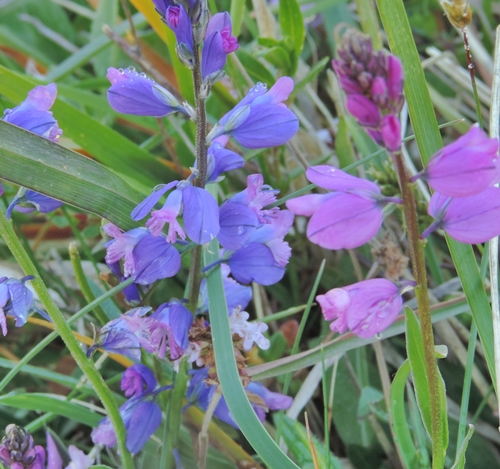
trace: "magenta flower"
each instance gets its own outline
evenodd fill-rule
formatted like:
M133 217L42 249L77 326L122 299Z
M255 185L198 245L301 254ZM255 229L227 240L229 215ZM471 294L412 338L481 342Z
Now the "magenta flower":
M322 165L308 168L306 175L309 180L320 187L336 191L329 194L313 194L300 197L287 201L286 205L289 210L296 215L311 216L306 233L310 241L322 247L335 250L356 248L364 244L374 237L380 228L383 220L382 208L387 202L401 203L400 198L386 197L382 195L379 187L373 182L350 175L332 166Z
M457 140L438 151L431 159L424 170L413 177L411 182L421 178L426 180L433 189L443 195L451 197L463 197L478 194L493 184L500 182L500 170L498 154L499 144L498 140L487 136L485 132L475 124L469 131Z
M108 68L107 77L110 81L112 86L108 89L107 94L108 101L111 107L117 112L142 116L163 117L176 112L182 112L187 114L186 110L182 107L174 96L169 91L157 84L143 73L138 73L132 66L127 69L116 69L112 67Z
M421 234L423 239L437 229L441 228L454 239L461 242L471 244L480 244L500 235L500 188L494 187L489 187L481 193L466 197L451 198L435 192L431 198L428 208L428 213L436 220Z
M294 84L292 78L282 76L268 92L264 84L260 83L253 87L247 95L229 112L220 120L207 137L208 143L222 135L232 136L238 143L247 148L265 148L282 145L291 139L299 128L298 118L283 103L293 90Z
M35 444L30 432L21 427L11 424L5 428L5 435L0 444L0 460L7 468L14 469L45 469L45 450L40 446Z
M329 326L332 331L343 333L348 329L355 334L363 338L369 338L384 331L396 318L402 308L403 302L401 289L395 284L385 279L371 279L341 288L335 288L322 295L318 295L316 299L320 305L325 319L329 321L334 320Z

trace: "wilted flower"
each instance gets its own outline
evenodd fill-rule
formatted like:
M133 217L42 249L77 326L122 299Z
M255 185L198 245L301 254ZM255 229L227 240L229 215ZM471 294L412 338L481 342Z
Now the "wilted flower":
M284 144L294 136L299 127L298 118L283 103L293 90L294 84L292 78L282 76L268 92L265 84L259 83L251 89L247 95L229 112L220 120L207 137L209 143L221 135L231 135L238 143L247 148L266 148Z
M395 319L401 310L403 303L401 288L389 280L383 279L371 279L344 287L332 289L323 295L318 295L316 299L320 305L324 316L326 320L335 320L329 325L332 331L343 333L348 329L355 334L363 338L369 338L384 331ZM416 284L413 282L407 282L404 287Z
M287 208L296 215L311 216L307 229L307 236L311 242L328 249L350 249L358 247L364 244L374 237L380 228L383 220L382 206L390 202L401 203L400 198L386 197L382 195L379 187L373 182L350 175L332 166L322 165L308 168L306 175L311 182L323 188L336 191L328 194L311 194L286 201Z
M478 194L490 186L500 181L500 161L498 157L499 141L495 138L488 138L485 132L475 124L469 131L454 142L444 147L435 154L428 163L425 169L413 177L410 181L414 181L420 178L426 180L433 189L443 195L451 197L463 197Z
M116 69L111 67L108 68L107 77L110 81L112 86L108 89L107 94L108 101L111 107L117 112L142 116L163 117L176 112L188 113L185 109L169 91L157 84L143 73L138 73L132 66L127 69Z
M489 187L481 193L465 197L451 198L435 192L431 198L428 208L428 213L436 220L421 234L423 239L440 227L453 238L460 242L472 244L480 244L500 235L500 188L494 187Z
M4 336L8 333L7 327L6 316L14 317L16 321L16 327L22 327L27 321L29 312L33 310L39 311L33 306L33 295L30 290L26 287L25 282L34 278L33 276L26 276L19 280L14 278L10 278L4 277L0 278L0 327Z

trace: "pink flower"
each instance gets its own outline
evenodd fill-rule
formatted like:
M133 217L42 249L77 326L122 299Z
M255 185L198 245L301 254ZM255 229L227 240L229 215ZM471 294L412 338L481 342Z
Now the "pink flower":
M400 288L396 284L385 279L371 279L341 288L335 288L322 295L318 295L316 299L320 305L324 316L326 320L335 320L329 325L332 331L343 333L348 329L355 334L363 338L370 338L382 332L395 320L403 305Z
M428 208L428 212L435 220L422 234L422 238L426 237L436 229L441 228L454 239L463 243L480 244L500 235L500 188L490 187L481 193L465 197L451 198L438 193L432 195Z
M380 228L383 220L382 207L389 202L401 203L400 199L383 196L378 186L373 182L350 175L334 167L323 165L308 168L306 175L309 180L320 187L336 191L329 194L313 194L300 197L287 201L286 205L289 210L296 215L311 216L306 233L310 241L322 247L335 250L356 248L364 244L374 237Z
M500 173L498 153L499 143L497 139L490 138L475 124L469 131L454 142L446 146L436 153L429 162L424 170L410 180L414 181L421 178L427 181L434 190L446 196L453 197L465 197L480 193L490 186L500 181Z

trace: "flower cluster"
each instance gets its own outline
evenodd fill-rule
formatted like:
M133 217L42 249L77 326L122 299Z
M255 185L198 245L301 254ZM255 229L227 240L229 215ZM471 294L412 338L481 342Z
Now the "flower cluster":
M401 144L401 127L398 116L404 103L403 90L403 71L402 66L398 58L383 51L374 51L370 38L350 28L343 37L341 45L338 49L339 60L332 60L332 66L338 76L340 85L346 94L346 108L366 130L375 142L391 151L399 151Z
M2 120L10 123L36 134L53 142L57 142L62 134L62 132L50 109L53 105L57 96L57 85L53 83L45 86L41 85L36 87L29 92L26 100L13 109L5 109ZM6 215L9 219L14 209L20 212L27 213L37 210L42 213L48 213L54 211L64 203L31 190L21 187L18 193L9 205ZM0 195L2 191L0 184Z

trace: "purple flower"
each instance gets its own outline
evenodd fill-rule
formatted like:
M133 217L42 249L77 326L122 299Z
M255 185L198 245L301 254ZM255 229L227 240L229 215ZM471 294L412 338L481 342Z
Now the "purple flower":
M248 306L253 296L251 287L241 285L233 279L229 277L230 269L228 265L222 263L221 270L223 278L223 284L227 307L229 314L235 309L240 308L243 310ZM197 314L202 314L208 312L208 297L206 279L203 278L200 289L200 295Z
M244 158L232 151L225 148L228 141L228 136L222 136L212 141L212 144L208 147L207 162L208 166L207 177L207 183L218 182L221 178L222 173L243 167L245 163Z
M243 284L248 284L252 282L267 286L279 282L283 277L286 269L276 260L272 250L264 244L258 243L251 243L236 251L226 261L230 268L233 276L237 281Z
M379 126L381 118L381 114L378 107L368 98L360 94L351 94L347 96L346 105L347 111L356 118L360 125L375 128Z
M57 95L57 85L53 83L45 86L41 85L36 87L29 92L26 100L13 109L6 109L2 118L5 121L18 126L43 137L53 142L57 142L62 133L58 126L58 124L49 110L55 102Z
M208 81L212 84L222 77L223 73L220 73L226 62L227 55L232 52L238 49L238 43L236 37L232 36L232 27L230 15L226 12L218 13L212 17L207 26L202 54L202 78Z
M24 325L27 321L29 312L36 309L33 304L33 295L29 289L25 286L25 282L34 278L33 276L27 276L19 280L14 278L0 277L0 327L4 336L8 333L7 327L6 316L14 317L16 321L15 326L20 327Z
M156 190L132 211L131 218L136 221L144 218L166 192L172 188L177 187L168 197L162 209L153 211L151 218L147 221L146 225L154 236L158 236L166 223L169 223L167 241L175 242L177 234L184 240L184 232L176 220L182 209L185 230L190 239L198 244L206 244L218 234L220 228L218 218L218 205L214 198L207 190L193 186L189 181L174 181Z
M293 401L291 397L282 394L269 391L262 383L253 382L244 388L259 419L263 422L269 410L284 410L290 407ZM216 385L207 385L208 367L196 370L190 370L191 378L187 394L187 398L189 405L195 405L204 410L206 410L216 390ZM216 417L237 429L239 428L227 405L223 395L219 401L214 412Z
M25 213L30 213L37 210L41 213L48 213L54 211L64 203L62 202L34 191L21 188L15 198L12 200L7 209L6 214L7 219L10 219L14 207L18 212Z
M126 370L122 379L122 389L126 388L126 395L135 394L120 407L120 412L126 431L126 447L132 454L137 454L160 425L162 417L160 407L153 401L157 394L172 387L168 386L156 388L157 383L151 371L142 365L137 364ZM91 437L94 444L102 444L108 447L114 447L116 443L116 436L109 418L105 417L92 432ZM142 392L137 388L142 386Z
M420 178L426 180L433 189L443 195L451 197L463 197L478 194L490 186L500 181L500 171L498 154L499 144L497 139L487 137L486 133L475 124L469 131L457 140L438 151L431 159L424 170L410 180L414 181Z
M421 234L423 239L438 228L444 229L452 238L464 243L473 244L480 244L500 235L500 188L494 187L489 187L481 193L465 197L451 198L436 192L431 198L428 208L428 213L436 220Z
M125 70L109 67L107 77L110 81L112 86L108 89L107 94L108 101L111 107L117 112L142 116L163 117L176 112L182 112L187 114L186 110L182 107L174 96L169 91L157 84L143 73L138 73L132 66Z
M225 249L232 250L237 250L247 244L254 231L261 225L255 212L244 204L227 201L220 207L219 216L220 231L217 237L220 243Z
M298 117L283 104L293 90L293 80L288 77L281 77L268 92L264 84L260 83L253 87L243 100L238 103L235 108L226 114L212 130L207 138L208 143L222 135L232 136L238 143L247 148L265 148L282 145L291 139L299 128Z
M181 261L179 252L161 237L152 236L145 228L136 228L124 233L112 224L104 225L104 232L115 239L108 241L105 245L107 252L105 260L110 266L123 259L124 278L133 277L136 284L149 285L158 280L175 276L180 269Z
M157 327L157 321L150 317L144 317L152 309L149 307L142 307L133 309L117 318L107 323L101 328L99 340L87 350L87 356L91 356L98 347L110 353L117 353L128 357L136 361L140 361L141 356L140 349L143 348L150 353L154 353L158 348L158 344L153 333Z
M318 295L316 299L320 305L325 319L329 321L334 320L329 326L332 331L343 333L348 329L355 334L363 338L369 338L384 331L396 318L402 308L403 302L401 295L401 290L396 284L385 279L371 279L344 287L332 289L323 295Z
M307 236L311 242L328 249L350 249L358 247L364 244L374 237L380 228L383 220L382 208L387 202L401 203L401 199L382 196L378 186L373 182L350 175L330 166L321 165L308 168L306 175L309 180L320 187L336 191L329 194L313 194L300 197L287 201L286 206L293 214L311 217L307 229Z
M164 19L166 15L166 12L169 7L173 5L173 2L170 0L152 0L156 10L163 18Z
M64 469L89 469L93 464L95 459L90 456L85 455L84 452L72 445L68 446L68 452L70 459L70 463ZM63 461L56 444L53 438L49 432L46 432L47 446L47 469L63 469Z
M189 16L183 5L169 6L165 16L165 22L174 33L177 41L176 48L177 53L181 61L187 66L191 65L193 58L193 30L190 17Z
M180 358L188 346L189 341L188 334L193 322L193 315L183 304L183 302L176 300L161 304L152 316L159 323L155 335L156 339L159 343L158 355L161 359L165 356L166 348L166 338L168 338L168 343L170 351L170 359L173 360Z
M122 376L121 383L121 388L126 397L140 397L145 394L150 394L156 388L157 382L152 371L144 365L139 363L140 364L135 364L126 369Z
M34 444L33 438L28 431L21 427L11 424L5 428L5 435L0 444L0 461L10 469L45 469L45 450L40 446Z

